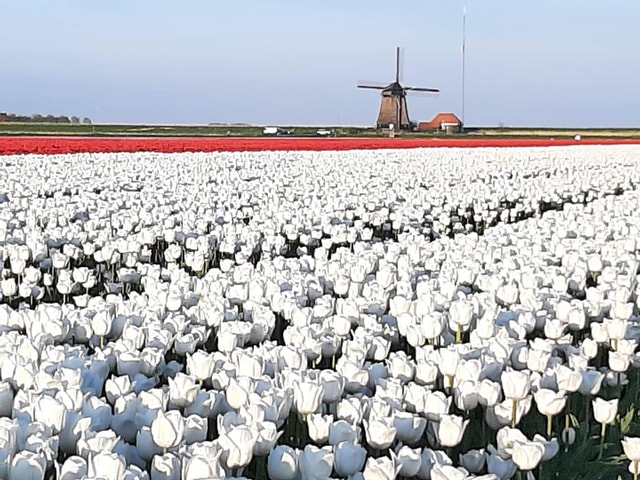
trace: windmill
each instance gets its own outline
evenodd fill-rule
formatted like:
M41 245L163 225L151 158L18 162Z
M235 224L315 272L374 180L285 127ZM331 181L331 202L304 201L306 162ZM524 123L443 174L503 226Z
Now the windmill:
M409 118L406 99L407 93L439 93L439 89L418 87L406 87L401 84L401 60L400 55L401 51L400 47L396 47L396 73L394 82L387 84L381 84L374 82L358 83L357 88L381 90L381 98L379 112L376 123L376 128L386 128L392 123L397 130L410 130L412 126Z

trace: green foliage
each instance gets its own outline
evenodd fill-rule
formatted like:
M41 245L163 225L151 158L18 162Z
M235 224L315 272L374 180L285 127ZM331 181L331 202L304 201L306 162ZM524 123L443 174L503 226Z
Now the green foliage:
M126 125L92 124L91 118L85 117L80 121L75 117L59 117L36 115L29 117L16 117L8 122L0 113L0 135L68 135L91 136L125 136L158 137L166 136L179 137L183 136L208 137L226 136L243 137L256 137L263 136L263 127L240 124L180 125ZM317 129L324 128L333 131L336 137L387 137L387 133L376 129L364 127L332 126L320 127L281 126L292 131L293 136L317 137ZM547 136L542 133L528 132L524 131L519 133L491 134L493 138L503 137L508 138L538 138ZM400 132L396 136L408 138L423 138L444 136L451 137L450 135L436 133ZM625 131L625 137L640 137L640 130L634 131ZM574 132L567 130L563 136L573 137ZM587 138L590 134L583 132L583 138ZM563 134L557 132L556 137L561 138ZM598 135L598 131L594 130L592 135ZM470 136L478 133L469 132Z

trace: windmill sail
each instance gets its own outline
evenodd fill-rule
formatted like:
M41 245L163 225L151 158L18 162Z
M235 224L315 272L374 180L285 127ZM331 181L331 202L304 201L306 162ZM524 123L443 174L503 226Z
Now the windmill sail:
M357 88L379 90L381 93L381 97L378 117L376 123L376 128L388 128L390 124L393 124L395 129L402 130L409 130L413 128L413 125L409 118L406 97L408 93L417 93L430 94L439 93L439 89L422 87L403 87L402 82L403 60L402 49L398 46L396 49L395 68L395 80L391 83L386 84L377 82L358 82Z

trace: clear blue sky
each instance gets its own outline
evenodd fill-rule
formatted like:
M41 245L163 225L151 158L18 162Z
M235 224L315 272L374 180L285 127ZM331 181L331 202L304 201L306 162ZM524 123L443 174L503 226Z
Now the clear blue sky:
M243 122L259 124L373 124L377 113L378 92L356 89L357 80L389 81L393 78L395 45L404 46L404 83L442 89L439 97L410 97L409 110L412 120L427 120L440 110L461 114L461 43L463 2L467 7L466 90L465 122L469 125L550 126L640 126L640 0L440 0L405 0L401 2L370 0L106 0L3 0L0 4L2 39L0 46L0 111L87 116L99 123L178 123Z

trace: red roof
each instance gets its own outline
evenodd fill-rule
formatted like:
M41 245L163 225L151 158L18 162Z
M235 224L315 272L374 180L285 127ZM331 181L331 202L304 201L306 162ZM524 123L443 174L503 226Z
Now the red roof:
M440 128L441 124L452 124L461 125L462 123L460 119L456 115L452 113L438 113L431 121L427 122L420 122L419 127L420 129L431 128Z

